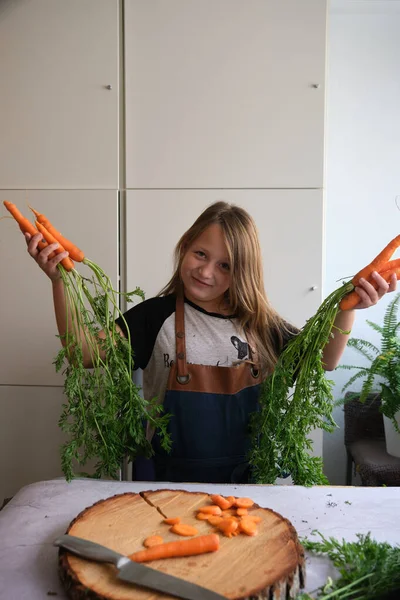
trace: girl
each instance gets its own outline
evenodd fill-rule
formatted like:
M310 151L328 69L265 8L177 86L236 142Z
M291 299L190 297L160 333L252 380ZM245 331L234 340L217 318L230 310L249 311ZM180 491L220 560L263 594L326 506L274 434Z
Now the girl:
M148 429L147 434L154 448L153 473L148 473L149 462L136 461L136 478L178 482L246 483L250 476L246 457L250 448L249 415L257 410L259 389L262 379L272 371L282 350L298 330L283 320L268 303L264 288L261 252L255 224L249 214L242 208L219 201L206 209L178 242L175 253L175 270L171 279L157 297L145 301L127 311L124 316L130 333L136 368L143 368L143 392L146 399L157 397L171 417L169 428L172 440L172 452L168 455L162 448L157 435ZM61 340L72 324L67 324L63 285L56 265L68 254L60 254L49 260L54 244L39 252L37 245L41 234L31 237L27 234L28 251L53 282L53 293L56 318ZM378 290L364 280L357 289L360 299L357 309L374 305L387 292L396 289L396 277L388 284L375 272ZM349 337L344 334L336 334L324 348L323 361L326 370L333 370L339 361ZM352 330L354 311L338 312L335 324L340 330ZM82 344L85 367L91 367L89 352L82 333ZM117 319L120 335L127 336L124 320Z

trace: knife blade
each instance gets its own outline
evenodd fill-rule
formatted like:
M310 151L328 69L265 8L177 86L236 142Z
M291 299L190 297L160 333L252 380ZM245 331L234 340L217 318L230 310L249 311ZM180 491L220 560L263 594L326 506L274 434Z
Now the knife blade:
M74 536L65 534L54 541L54 545L63 548L80 557L94 561L111 563L115 565L117 569L117 577L125 582L132 583L154 590L166 593L185 600L226 600L226 597L201 586L162 572L131 560L127 557L97 543Z

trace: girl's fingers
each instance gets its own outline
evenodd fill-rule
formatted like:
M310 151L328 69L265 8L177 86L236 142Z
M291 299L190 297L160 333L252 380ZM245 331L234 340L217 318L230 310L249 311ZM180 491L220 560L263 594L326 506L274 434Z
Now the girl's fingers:
M365 308L370 306L374 303L371 300L369 295L362 286L362 282L360 279L360 283L359 285L355 287L355 292L356 291L360 298L360 301L357 306L354 307L358 309Z
M374 271L372 274L372 276L378 285L378 289L376 291L378 298L379 299L385 295L389 290L390 285L389 284L378 272Z
M393 274L391 278L389 283L389 287L388 292L392 292L396 290L397 288L397 278L396 274Z
M54 250L58 247L58 244L51 244L48 246L41 251L37 250L37 255L31 255L35 258L39 265L43 267L45 265L49 262L49 257Z
M55 266L59 264L63 259L69 256L69 253L66 251L63 252L57 255L52 259L49 262L49 263L54 265Z
M359 280L359 284L355 289L360 297L360 302L356 308L366 308L374 305L389 291L396 289L397 279L394 274L394 280L392 277L390 284L386 282L384 278L376 272L372 272L372 276L378 285L377 289L370 283L363 278Z
M26 242L27 242L28 252L32 257L36 258L39 253L38 244L42 238L40 234L34 234L36 235L32 236L29 234L25 234Z

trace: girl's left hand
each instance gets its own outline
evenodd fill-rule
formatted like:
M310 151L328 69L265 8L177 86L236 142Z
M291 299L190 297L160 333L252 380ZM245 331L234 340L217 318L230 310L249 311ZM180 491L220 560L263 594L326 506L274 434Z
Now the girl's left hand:
M374 271L371 276L376 282L378 286L377 289L366 280L362 278L359 283L355 288L355 290L360 297L360 301L354 309L359 309L368 308L376 304L386 293L395 291L397 287L397 278L395 274L393 274L389 283L388 284L385 280L378 272Z

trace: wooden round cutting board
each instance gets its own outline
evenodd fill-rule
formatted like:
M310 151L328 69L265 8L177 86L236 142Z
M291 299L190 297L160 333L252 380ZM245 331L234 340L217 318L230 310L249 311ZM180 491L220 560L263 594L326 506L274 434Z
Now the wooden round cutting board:
M305 568L303 549L298 540L297 533L289 521L274 511L254 505L248 513L261 517L256 536L238 535L229 539L220 532L220 548L216 552L195 556L165 559L145 563L150 567L206 587L232 600L277 599L293 598L304 584ZM163 522L164 517L180 517L182 523L195 526L200 535L218 532L209 522L195 519L198 509L212 503L208 494L187 492L179 490L144 491L140 494L128 493L117 495L101 501L86 509L74 519L67 530L69 534L99 543L127 556L143 548L143 540L151 535L160 535L166 542L187 539L170 532L170 527ZM172 600L171 596L121 582L116 577L115 566L84 560L60 549L59 554L59 572L68 594L74 600Z

